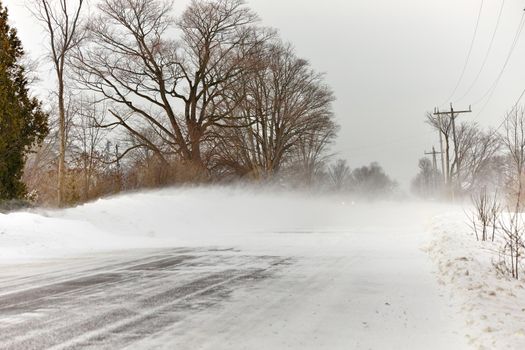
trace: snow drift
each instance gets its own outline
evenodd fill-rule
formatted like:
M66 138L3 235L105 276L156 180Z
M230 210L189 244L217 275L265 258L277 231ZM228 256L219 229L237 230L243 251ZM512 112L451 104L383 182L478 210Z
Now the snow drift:
M435 213L438 206L381 202L355 204L350 197L291 192L273 188L254 188L204 187L169 189L125 195L100 200L74 208L62 210L37 210L0 215L0 261L64 256L90 252L136 248L156 248L170 246L222 246L272 250L289 248L295 253L303 248L303 252L316 253L320 243L326 249L345 250L338 242L342 235L353 234L352 244L360 245L359 235L376 232L392 230L392 225L406 227L413 225L413 221L430 220L429 213ZM408 209L412 215L405 215Z

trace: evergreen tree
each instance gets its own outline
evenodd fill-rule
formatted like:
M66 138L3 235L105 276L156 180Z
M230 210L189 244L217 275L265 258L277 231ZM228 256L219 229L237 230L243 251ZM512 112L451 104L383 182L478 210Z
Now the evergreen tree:
M47 114L42 111L41 104L37 99L31 97L28 88L28 80L26 71L21 61L24 56L24 51L15 29L10 27L8 23L8 12L0 0L0 200L18 199L25 195L25 187L21 180L26 156L33 146L41 142L48 132Z

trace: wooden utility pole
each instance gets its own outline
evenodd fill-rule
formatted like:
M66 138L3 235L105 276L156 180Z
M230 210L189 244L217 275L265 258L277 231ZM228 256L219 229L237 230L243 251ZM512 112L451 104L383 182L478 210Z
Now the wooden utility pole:
M438 152L436 151L434 145L432 148L432 152L425 152L425 155L431 155L432 157L432 162L433 168L432 179L434 188L437 188L438 182L438 178L437 173L438 175L437 155L440 154L442 155L443 152ZM444 170L443 165L443 161L441 165L442 167L442 173Z
M425 152L425 155L432 155L433 166L433 170L437 172L438 171L437 162L437 156L438 154L442 154L442 152L438 152L436 151L434 145L432 148L432 152ZM443 171L443 168L442 169Z
M439 130L440 146L441 164L442 176L444 184L446 184L448 180L447 178L447 174L445 172L445 160L444 155L445 157L443 146L443 133L440 131Z
M454 163L456 166L456 172L459 185L461 180L460 168L458 162L458 142L455 123L456 118L462 114L469 113L473 113L470 105L468 110L455 111L452 104L451 102L450 107L450 111L444 112L439 111L436 107L434 114L435 116L439 116L443 115L448 116L451 120L452 131L454 150ZM448 182L451 187L450 187L452 198L454 198L454 192L455 190L454 185L451 180L452 178L450 171L449 164L447 164L447 173ZM450 161L447 158L447 163Z

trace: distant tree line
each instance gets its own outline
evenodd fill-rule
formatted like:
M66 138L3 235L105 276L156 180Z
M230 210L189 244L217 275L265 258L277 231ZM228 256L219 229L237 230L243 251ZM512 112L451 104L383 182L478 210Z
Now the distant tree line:
M387 175L383 169L378 163L374 162L368 166L364 166L351 170L346 161L339 159L329 167L329 177L331 181L331 188L338 192L347 192L370 198L384 198L395 194L398 189L398 184Z

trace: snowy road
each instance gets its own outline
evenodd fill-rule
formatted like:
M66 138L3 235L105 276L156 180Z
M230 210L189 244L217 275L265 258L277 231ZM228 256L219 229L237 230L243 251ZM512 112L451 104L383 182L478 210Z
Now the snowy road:
M453 209L444 205L403 202L354 203L340 197L222 189L175 189L113 198L62 211L37 213L16 213L0 217L0 349L214 349L297 350L324 349L466 349L468 339L465 317L437 281L436 266L422 248L432 241L431 231L434 216Z
M427 293L435 287L432 277L412 260L414 255L397 256L398 250L387 256L378 251L356 251L354 255L342 256L290 257L247 254L234 250L215 250L191 248L106 254L4 268L0 284L0 343L2 349L123 349L342 349L455 349L463 347L463 338L454 332L457 324L443 300L435 293ZM371 264L362 258L371 254L375 261ZM400 259L406 264L406 269L400 269Z
M34 349L99 348L116 349L131 345L141 338L164 333L172 325L184 324L187 317L216 307L228 299L233 290L253 286L260 280L271 277L281 266L287 264L287 259L268 256L247 256L233 252L177 249L154 252L142 252L126 253L119 256L100 256L67 261L58 261L42 266L20 266L4 271L0 284L0 343L2 349Z

